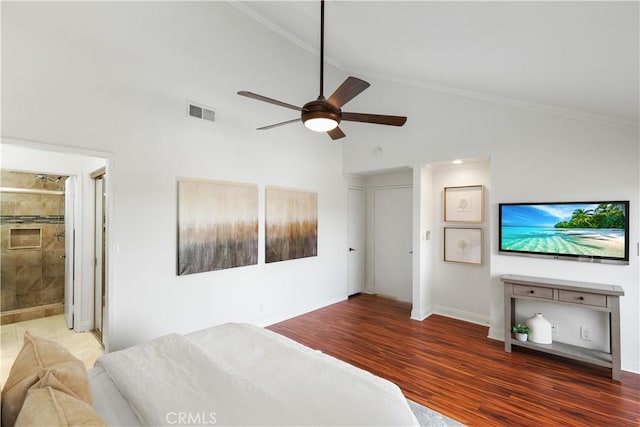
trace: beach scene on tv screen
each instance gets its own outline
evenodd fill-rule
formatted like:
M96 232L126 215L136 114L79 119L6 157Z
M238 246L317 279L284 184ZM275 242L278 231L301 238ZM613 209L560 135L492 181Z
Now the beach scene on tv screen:
M501 250L566 255L590 256L625 259L625 205L613 203L581 203L577 204L502 205Z

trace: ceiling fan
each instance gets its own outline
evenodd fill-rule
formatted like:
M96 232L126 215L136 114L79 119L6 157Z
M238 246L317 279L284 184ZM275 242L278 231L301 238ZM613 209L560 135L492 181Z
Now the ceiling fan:
M346 136L338 126L341 121L353 121L386 125L401 126L406 122L407 118L403 116L396 116L347 112L340 110L343 106L371 85L367 82L351 76L344 81L327 100L323 94L324 66L324 0L321 0L320 63L320 93L317 100L311 101L300 107L247 91L238 91L239 95L287 108L301 112L301 117L283 122L261 127L256 130L264 130L293 123L301 120L307 128L319 132L326 132L334 141Z

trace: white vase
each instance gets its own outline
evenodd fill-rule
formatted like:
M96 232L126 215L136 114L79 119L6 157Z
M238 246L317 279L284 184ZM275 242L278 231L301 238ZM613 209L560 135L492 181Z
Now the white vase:
M515 333L516 339L519 341L527 341L528 334L526 333Z
M552 326L550 322L543 317L541 313L537 313L532 317L526 320L526 324L530 329L528 337L528 340L540 344L552 344Z

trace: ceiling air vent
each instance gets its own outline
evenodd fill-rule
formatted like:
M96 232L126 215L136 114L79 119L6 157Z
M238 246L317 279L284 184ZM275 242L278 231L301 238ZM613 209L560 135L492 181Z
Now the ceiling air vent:
M187 112L188 116L196 118L213 122L215 121L215 111L207 107L190 102L187 102Z

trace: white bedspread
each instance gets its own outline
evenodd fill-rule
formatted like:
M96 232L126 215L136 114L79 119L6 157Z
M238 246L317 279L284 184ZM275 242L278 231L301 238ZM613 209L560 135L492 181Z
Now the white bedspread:
M392 383L267 330L246 324L225 324L183 336L171 334L132 348L102 356L97 363L103 367L126 398L141 422L148 425L312 425L418 425L416 420L399 388Z

